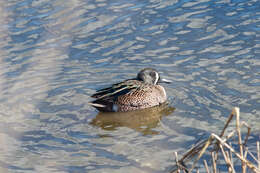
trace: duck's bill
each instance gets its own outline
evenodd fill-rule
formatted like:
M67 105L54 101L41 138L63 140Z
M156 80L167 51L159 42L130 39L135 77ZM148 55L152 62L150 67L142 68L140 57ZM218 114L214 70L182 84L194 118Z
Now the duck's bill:
M159 83L172 83L172 81L167 79L164 79L160 78Z

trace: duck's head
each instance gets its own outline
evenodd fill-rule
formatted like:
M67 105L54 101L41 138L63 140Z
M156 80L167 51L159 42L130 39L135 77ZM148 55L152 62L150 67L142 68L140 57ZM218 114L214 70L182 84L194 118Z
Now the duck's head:
M165 79L161 78L159 74L155 69L151 68L146 68L142 69L139 73L138 72L137 79L144 82L145 83L151 84L155 85L159 83L171 83L172 81Z

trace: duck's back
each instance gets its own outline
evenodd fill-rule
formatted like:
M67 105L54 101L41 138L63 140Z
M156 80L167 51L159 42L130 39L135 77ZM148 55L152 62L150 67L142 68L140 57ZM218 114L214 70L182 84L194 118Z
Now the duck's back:
M159 105L160 104L165 102L167 98L166 93L163 87L159 85L146 84L142 84L143 85L126 94L118 96L114 104L115 104L114 107L115 111L119 111L122 112L135 110L147 108Z

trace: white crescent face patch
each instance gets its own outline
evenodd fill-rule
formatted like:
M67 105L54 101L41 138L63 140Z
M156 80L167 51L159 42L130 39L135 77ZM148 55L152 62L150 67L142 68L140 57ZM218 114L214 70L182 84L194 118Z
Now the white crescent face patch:
M156 71L155 74L155 78L154 85L156 85L159 79L159 75Z

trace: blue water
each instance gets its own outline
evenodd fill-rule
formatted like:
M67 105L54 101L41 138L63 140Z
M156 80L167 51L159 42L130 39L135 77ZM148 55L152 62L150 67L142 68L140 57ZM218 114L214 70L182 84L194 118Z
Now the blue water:
M235 1L223 0L179 1L175 0L155 1L140 1L134 0L108 1L104 0L88 1L78 0L56 1L45 0L41 1L15 0L0 3L0 143L0 172L140 172L163 172L174 163L173 151L183 152L200 137L211 132L220 132L233 106L239 106L241 111L241 119L246 121L252 128L253 135L249 144L254 145L259 138L260 126L260 22L260 1L246 0ZM109 116L99 113L88 104L95 90L126 79L135 77L137 72L144 67L156 68L162 76L174 82L165 86L169 100L168 109L160 110L154 109L137 114L114 114Z

